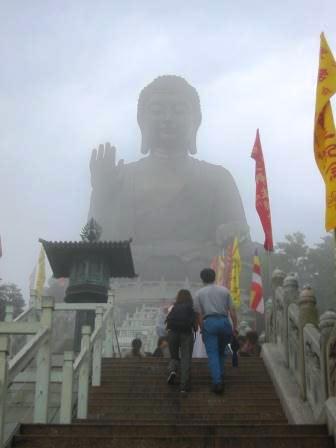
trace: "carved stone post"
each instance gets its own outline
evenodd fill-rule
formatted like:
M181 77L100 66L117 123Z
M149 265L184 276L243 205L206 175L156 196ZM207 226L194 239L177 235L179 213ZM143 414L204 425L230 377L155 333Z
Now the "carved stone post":
M5 310L5 322L11 322L13 321L13 317L14 309L13 305L6 305Z
M272 278L272 302L273 304L271 320L271 329L272 327L271 333L272 333L271 337L271 341L274 343L278 342L277 341L277 324L276 320L277 314L277 307L276 298L278 294L280 289L282 288L285 276L284 272L277 268L273 271Z
M41 323L42 328L49 328L49 336L47 340L38 350L36 364L37 364L36 371L35 404L34 409L34 423L47 423L49 395L49 389L51 365L51 342L52 326L54 303L54 299L51 297L43 297L41 305L42 306Z
M5 317L4 321L7 322L11 322L13 321L14 309L13 305L6 305L5 310ZM10 335L9 338L8 356L13 356L13 339Z
M104 311L102 307L97 307L96 311L95 326L95 330L100 329L100 335L97 337L93 347L93 359L92 382L92 386L99 386L101 383L101 375L102 353L103 331L102 327L103 317L103 313Z
M35 308L37 307L37 291L35 289L31 289L30 292L30 298L29 303L30 307Z
M288 337L288 308L291 303L297 302L299 295L298 278L293 274L289 274L284 281L284 301L283 299L284 309L282 327L282 340L284 348L284 353L286 366L289 367L289 360Z
M7 357L8 357L9 343L8 336L2 335L0 337L0 448L4 447L4 440L5 420L5 416L7 389L8 360Z
M90 365L91 361L90 350L90 344L91 326L82 326L81 353L87 350L87 354L86 358L83 362L79 369L78 392L78 398L77 419L83 419L87 418L88 404L89 381L90 373Z
M306 383L305 366L304 343L304 338L303 331L304 327L308 322L316 326L318 325L318 312L316 306L316 301L313 289L309 287L305 287L302 291L300 295L298 303L299 307L299 358L300 386L300 394L302 399L306 401Z
M113 319L113 310L108 317L106 324L105 336L104 345L104 356L107 357L112 357L113 355L113 336L114 332ZM115 295L115 291L113 290L109 290L108 295L108 303L110 306L114 306Z
M320 316L319 325L321 336L320 340L321 348L321 373L323 380L323 384L321 385L322 391L325 400L331 395L329 389L329 385L328 376L329 378L328 369L328 365L329 365L327 353L328 349L328 344L330 337L332 331L336 324L336 311L328 310Z
M73 369L74 353L73 351L65 351L64 354L63 372L62 385L61 399L60 416L60 424L70 424L72 420L73 396L73 379L74 373Z

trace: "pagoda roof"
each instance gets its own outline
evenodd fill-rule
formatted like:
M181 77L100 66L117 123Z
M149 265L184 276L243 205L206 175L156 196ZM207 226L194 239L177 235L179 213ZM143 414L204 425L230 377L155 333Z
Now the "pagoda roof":
M69 242L61 241L57 242L53 241L47 241L43 239L38 239L43 246L55 278L69 277L73 259L90 254L96 254L101 256L108 263L110 270L110 277L118 278L122 277L131 278L135 277L134 267L130 244L132 240L114 242L112 241L101 241L95 242L79 241Z

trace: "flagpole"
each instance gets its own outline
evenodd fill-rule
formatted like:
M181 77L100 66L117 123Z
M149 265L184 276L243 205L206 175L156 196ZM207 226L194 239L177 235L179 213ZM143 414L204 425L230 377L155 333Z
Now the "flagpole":
M272 267L271 252L269 251L267 251L268 271L268 279L269 291L271 291L272 285Z
M336 229L333 230L334 242L334 273L335 271L334 275L335 280L334 289L335 293L336 291Z

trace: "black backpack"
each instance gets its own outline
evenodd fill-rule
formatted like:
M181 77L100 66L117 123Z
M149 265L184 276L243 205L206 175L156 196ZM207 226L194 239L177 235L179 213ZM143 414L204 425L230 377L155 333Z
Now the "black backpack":
M183 304L175 304L169 313L166 320L167 329L178 332L188 332L195 329L196 325L196 314L191 304L181 303Z

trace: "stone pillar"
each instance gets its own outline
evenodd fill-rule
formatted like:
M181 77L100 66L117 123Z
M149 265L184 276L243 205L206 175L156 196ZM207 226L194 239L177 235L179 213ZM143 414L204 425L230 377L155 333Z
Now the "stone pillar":
M332 310L328 310L320 316L319 325L321 336L320 342L321 346L321 372L323 380L322 391L326 399L331 396L331 392L329 386L329 374L328 369L329 365L328 354L328 345L332 331L336 326L336 312Z
M4 446L5 419L5 413L7 402L7 390L8 386L7 382L8 372L8 359L9 341L8 336L4 335L0 335L0 447Z
M308 322L318 327L318 313L316 305L316 300L313 289L310 287L305 287L302 291L299 298L298 302L299 310L299 358L300 386L300 394L302 399L306 401L306 389L305 366L304 343L304 338L303 331L304 327Z
M284 299L283 301L284 309L282 327L282 340L284 348L284 353L286 366L289 367L289 361L288 338L288 308L290 304L298 301L299 295L299 290L298 281L297 277L293 274L289 274L284 281Z
M271 342L276 343L277 341L277 324L276 320L277 312L277 307L276 300L277 292L278 288L282 288L285 276L284 272L277 268L273 271L272 276L272 300L273 308L272 306L271 327Z
M36 379L35 394L34 417L34 423L47 423L49 399L49 390L51 366L51 340L53 319L54 301L53 297L42 297L41 304L42 308L41 319L41 327L49 330L48 340L41 345L38 351L36 359Z
M12 322L13 320L14 309L13 305L6 305L5 310L5 322Z
M81 365L79 369L78 386L77 414L77 419L87 419L88 405L89 383L90 374L91 354L90 352L91 348L91 343L90 339L91 333L91 326L83 326L82 329L81 352L87 351L85 358Z

